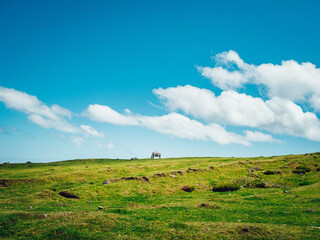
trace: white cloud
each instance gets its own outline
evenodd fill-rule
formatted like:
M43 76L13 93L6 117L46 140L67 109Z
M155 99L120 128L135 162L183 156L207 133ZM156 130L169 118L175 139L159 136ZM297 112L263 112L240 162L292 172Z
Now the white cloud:
M70 137L72 142L79 148L81 148L83 146L84 140L82 137L76 136L72 136Z
M186 113L205 120L211 122L241 126L246 126L255 127L272 123L275 117L273 112L262 99L249 96L244 94L240 94L234 91L225 91L221 93L221 95L216 97L212 91L206 89L202 89L188 85L184 86L181 86L164 89L161 88L152 90L154 94L163 101L163 102L170 111L174 111L181 110Z
M302 137L312 140L316 141L320 141L320 121L314 113L308 112L303 112L302 108L296 104L289 100L279 98L275 97L270 100L266 101L266 102L269 107L275 114L275 120L272 124L266 125L261 127L274 133L285 134Z
M154 116L152 117L144 116L138 117L141 125L157 132L167 135L174 136L179 138L195 140L210 140L216 142L220 144L225 144L236 143L244 145L250 145L250 142L248 141L240 135L234 133L228 132L220 125L216 124L205 125L198 121L190 119L180 114L176 113L170 113L170 114L158 117Z
M280 142L279 140L275 140L271 135L256 131L245 130L244 133L245 133L245 137L248 141L257 142Z
M138 125L138 121L132 116L123 115L115 111L109 107L104 105L95 104L93 105L89 105L89 107L83 112L83 116L86 116L95 121L102 122L106 122L119 125Z
M218 97L212 92L206 89L201 89L188 85L186 86L179 86L175 88L170 88L164 89L160 88L152 91L160 98L170 111L175 111L182 110L183 112L205 120L209 122L240 126L247 126L267 130L273 133L285 134L302 137L312 140L320 141L320 121L314 113L308 112L303 112L302 108L290 100L275 97L270 100L264 101L260 98L255 98L245 94L240 94L234 91L223 91Z
M236 71L229 71L219 66L219 67L212 68L208 67L197 67L197 68L201 73L203 76L210 79L214 85L220 88L225 90L232 89L236 89L242 87L243 85L244 84L248 82L247 78L244 73Z
M69 123L64 117L71 118L71 113L70 111L55 104L50 107L46 105L40 101L36 97L23 92L8 88L0 87L0 101L4 102L7 108L15 109L28 115L28 119L34 123L42 127L47 128L52 128L60 131L72 133L77 133L78 129Z
M178 113L172 113L161 116L143 116L139 115L129 116L123 115L119 113L107 106L98 105L101 110L108 109L112 116L116 116L117 121L108 114L100 114L98 118L87 115L90 113L96 113L97 109L92 112L92 105L89 106L90 111L86 110L86 115L92 119L97 119L102 122L106 122L123 126L124 118L126 123L133 123L137 126L142 126L165 135L173 136L178 138L196 140L213 141L222 144L229 144L234 143L249 146L251 142L257 140L252 137L254 133L249 136L243 136L232 132L228 132L225 128L218 124L213 123L208 125L206 125L200 122L189 118ZM267 137L263 135L267 141L271 141L272 137ZM259 141L262 141L261 134Z
M311 100L309 100L312 107L315 111L320 112L320 94L319 96L315 95L314 95L309 99Z
M90 135L101 138L105 138L105 136L104 132L99 132L95 129L92 127L88 125L81 125L80 127L89 135Z
M315 105L316 99L320 99L320 68L309 62L301 63L301 64L293 60L283 61L279 65L270 63L267 63L256 66L252 64L248 64L243 61L235 51L228 51L216 55L214 58L216 62L216 66L212 68L210 67L198 67L198 69L204 77L210 79L213 84L223 90L237 89L243 87L247 83L266 86L267 91L267 95L269 98L278 97L298 102L309 102L310 105L319 111L319 107Z
M54 129L60 131L68 133L80 133L102 138L106 137L103 132L99 132L91 126L85 125L81 125L79 128L69 123L67 119L71 119L72 115L72 112L58 105L54 104L49 107L38 99L36 96L33 96L23 92L8 88L0 87L0 101L4 102L7 108L10 108L24 113L28 115L27 118L32 122L44 128L50 129Z

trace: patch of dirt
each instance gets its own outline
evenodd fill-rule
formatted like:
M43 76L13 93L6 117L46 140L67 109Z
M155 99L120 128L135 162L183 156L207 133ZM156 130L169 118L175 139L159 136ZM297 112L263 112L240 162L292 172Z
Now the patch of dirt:
M142 180L146 182L150 182L149 178L145 176L143 176L138 179L141 180Z
M66 198L73 198L78 199L79 197L73 194L66 191L63 191L59 192L59 194L60 195Z
M136 180L139 178L132 176L128 176L130 177L123 177L120 179L125 180Z
M166 174L164 173L156 173L158 174L154 174L153 177L166 177Z
M211 205L207 203L201 203L203 204L199 204L198 207L203 208L208 208L213 209L220 208L217 206Z
M7 182L8 184L8 180L2 179L0 179L0 187L8 187Z
M195 189L195 187L191 186L184 186L180 189L186 192L193 192Z

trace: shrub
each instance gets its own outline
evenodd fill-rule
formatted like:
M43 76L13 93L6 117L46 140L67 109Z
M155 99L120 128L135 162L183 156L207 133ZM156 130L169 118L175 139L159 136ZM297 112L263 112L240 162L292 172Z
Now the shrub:
M251 187L256 188L266 188L267 186L267 184L261 180L259 179L253 181L247 186Z
M301 169L296 169L292 171L293 173L298 174L304 174L307 172L305 170Z
M310 172L311 170L309 167L300 165L301 166L296 167L296 169L292 171L293 173L298 174L305 174L306 172Z
M233 182L229 182L231 183L221 183L214 186L213 185L212 191L215 192L222 192L235 191L240 189L240 185Z
M269 175L273 175L276 173L274 171L268 170L266 171L262 174Z
M299 166L295 168L298 169L302 169L306 171L306 172L310 172L311 170L309 167L305 166Z

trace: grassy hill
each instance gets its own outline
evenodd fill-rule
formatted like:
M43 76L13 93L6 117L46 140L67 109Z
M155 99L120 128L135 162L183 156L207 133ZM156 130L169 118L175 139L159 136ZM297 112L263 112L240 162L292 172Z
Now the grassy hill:
M49 163L9 164L0 164L0 239L161 239L320 239L320 152L311 154L249 158L194 158L123 160L99 159L77 160Z

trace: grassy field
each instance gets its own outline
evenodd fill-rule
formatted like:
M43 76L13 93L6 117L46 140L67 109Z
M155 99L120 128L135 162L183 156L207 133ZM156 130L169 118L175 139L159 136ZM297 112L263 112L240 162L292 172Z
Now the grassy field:
M249 158L194 158L123 160L99 159L77 160L50 163L0 164L0 239L7 239L320 239L320 153L311 154ZM60 195L61 191L77 198L67 198Z

